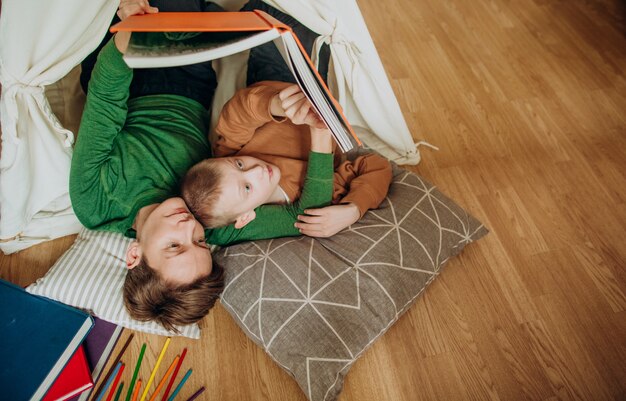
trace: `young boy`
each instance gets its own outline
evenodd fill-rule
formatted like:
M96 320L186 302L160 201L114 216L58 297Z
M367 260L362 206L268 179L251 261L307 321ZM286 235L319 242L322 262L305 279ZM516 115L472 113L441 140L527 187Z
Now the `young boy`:
M264 81L238 91L224 107L216 128L218 138L213 147L216 158L204 160L190 169L183 180L182 195L190 209L205 227L219 227L232 224L235 229L242 229L255 220L259 206L269 204L290 205L300 198L306 175L305 170L315 155L315 135L331 135L297 85L280 82ZM290 216L294 229L292 235L303 234L316 237L331 236L359 220L367 210L378 207L385 197L392 178L390 162L375 154L368 154L353 160L335 164L332 200L335 205L319 208L307 207ZM256 226L269 228L275 223L271 220L255 221ZM225 242L209 236L209 243ZM305 131L311 131L311 142ZM327 151L335 147L333 141ZM308 190L309 183L303 187Z

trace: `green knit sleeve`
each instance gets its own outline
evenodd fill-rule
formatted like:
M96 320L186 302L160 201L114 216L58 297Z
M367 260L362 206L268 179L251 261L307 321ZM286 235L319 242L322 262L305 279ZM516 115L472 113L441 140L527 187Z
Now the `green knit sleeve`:
M233 225L206 230L206 239L209 244L224 246L244 241L265 239L300 235L299 230L294 227L298 215L303 214L305 209L328 206L331 202L333 189L333 154L310 152L305 181L300 199L288 205L263 205L255 209L256 218L241 229L236 229Z
M127 103L129 95L129 87L133 76L132 69L128 68L123 60L112 38L100 52L90 80L86 102L82 117L78 136L73 158L73 171L79 166L81 171L100 165L108 158L114 140L125 124L127 113Z
M127 102L129 95L129 88L133 74L123 61L122 56L111 39L100 52L89 83L89 89L73 154L70 175L70 194L75 211L80 221L90 228L90 203L100 195L97 191L102 191L102 167L108 163L115 139L124 126L127 114Z

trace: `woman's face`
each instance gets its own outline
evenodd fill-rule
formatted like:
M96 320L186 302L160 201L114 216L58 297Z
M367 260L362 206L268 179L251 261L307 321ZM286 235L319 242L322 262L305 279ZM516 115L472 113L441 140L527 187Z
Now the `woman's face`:
M147 217L136 237L140 242L142 254L153 269L157 270L166 281L178 284L185 284L190 283L201 277L209 275L212 270L212 260L210 251L205 242L204 229L190 212L182 198L169 198L155 208Z

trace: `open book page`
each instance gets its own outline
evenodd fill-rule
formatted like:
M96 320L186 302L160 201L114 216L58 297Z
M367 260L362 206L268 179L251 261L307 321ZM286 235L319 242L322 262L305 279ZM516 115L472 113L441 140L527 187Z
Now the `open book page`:
M270 41L277 37L279 33L277 29L264 30L266 31L224 32L202 32L189 35L185 39L175 40L168 38L167 34L162 32L133 32L126 52L123 58L130 68L151 68L181 66L213 60L231 55Z
M322 88L323 85L302 54L301 51L291 31L284 31L279 38L275 39L274 42L297 81L303 92L315 108L318 113L327 124L340 148L344 153L358 146L358 143L350 133L347 126L344 123L340 113L337 109L327 93Z
M192 13L160 13L141 16L132 16L112 27L111 31L124 30L133 32L124 60L130 68L174 67L209 61L233 55L271 41L276 45L301 88L320 116L326 122L341 150L345 152L359 146L360 142L309 59L294 33L286 25L259 10L252 12Z

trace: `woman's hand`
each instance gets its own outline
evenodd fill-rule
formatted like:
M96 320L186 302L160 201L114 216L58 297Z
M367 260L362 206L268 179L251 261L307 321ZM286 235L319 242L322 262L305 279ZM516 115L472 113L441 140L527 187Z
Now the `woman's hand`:
M120 19L124 20L128 17L134 15L139 15L149 13L149 14L158 12L158 8L150 6L148 0L121 0L118 9L117 14Z
M342 204L329 206L322 208L305 210L306 215L299 215L298 218L299 221L295 223L295 227L299 229L302 234L313 237L329 237L337 233L358 221L360 217L360 212L357 206L351 202L347 204Z
M149 6L148 0L121 0L117 13L118 17L122 20L124 20L130 16L135 15L157 13L159 8ZM131 34L131 32L126 31L116 32L114 39L116 46L121 53L125 53L127 49Z

